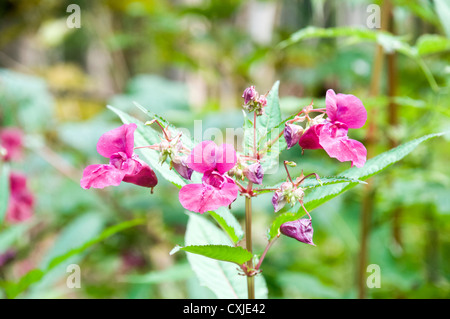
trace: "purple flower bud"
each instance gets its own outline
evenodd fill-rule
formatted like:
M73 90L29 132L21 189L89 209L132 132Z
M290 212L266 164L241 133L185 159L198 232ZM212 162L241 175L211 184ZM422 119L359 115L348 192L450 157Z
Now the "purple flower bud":
M251 182L257 184L262 184L263 179L264 175L262 167L260 163L255 163L253 164L248 166L245 170L245 175L248 179Z
M244 104L247 104L256 97L257 93L254 86L249 86L251 87L246 88L243 93L242 98L244 98Z
M172 160L172 167L184 178L190 180L193 172L193 169L189 168L187 164L186 165L187 156L182 157L178 156L174 156Z
M287 236L295 239L301 242L315 246L312 240L313 234L313 228L310 219L300 219L293 221L287 222L281 225L280 229L281 233Z
M262 107L268 106L267 105L267 100L265 95L262 95L262 97L261 95L257 101L261 106Z
M275 212L277 212L283 208L287 202L286 198L281 191L276 191L273 196L272 198L272 202Z
M298 143L304 131L302 127L298 125L292 124L286 124L284 131L284 135L287 145L287 149L291 148L292 147Z

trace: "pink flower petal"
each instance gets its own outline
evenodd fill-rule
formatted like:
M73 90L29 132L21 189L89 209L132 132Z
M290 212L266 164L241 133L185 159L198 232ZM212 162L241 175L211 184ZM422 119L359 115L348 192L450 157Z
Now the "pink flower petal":
M213 211L220 207L230 205L237 197L239 189L234 183L225 183L221 189L216 188L205 183L201 184L189 184L182 187L179 193L179 200L183 207L194 212L198 212L202 214L207 211Z
M340 93L336 95L334 91L330 89L326 94L326 109L328 117L331 122L341 122L347 125L348 127L353 129L360 128L364 125L367 119L367 112L361 100L353 95L344 94L340 94Z
M106 133L101 136L97 144L97 150L99 154L109 159L113 154L121 152L125 153L130 159L133 155L134 143L134 133L137 127L135 123L125 124Z
M322 148L319 141L319 137L320 131L322 127L325 124L318 124L312 126L308 128L300 138L299 140L299 144L302 149L318 149Z
M221 174L223 174L227 172L232 169L235 165L237 161L237 157L236 152L232 144L223 144L217 148L216 155L216 170Z
M23 132L19 128L12 127L8 128L5 128L0 131L0 145L8 152L4 158L5 161L20 160L22 156L23 140Z
M321 130L320 137L320 143L324 149L330 157L335 158L342 162L348 161L352 161L352 166L362 167L366 161L367 151L363 144L358 141L350 139L342 132L346 130L345 129L336 125L327 125Z
M10 175L10 196L7 209L6 216L6 220L13 223L20 222L24 221L28 219L33 215L34 207L34 197L27 187L26 176L18 173L12 172Z
M83 173L83 176L80 182L81 187L85 189L94 188L103 188L109 186L117 186L121 183L125 176L126 171L118 169L111 165L97 164L95 165L90 165L86 167Z
M140 186L152 188L157 185L158 181L157 177L153 170L144 162L138 159L131 159L130 161L134 162L135 166L134 171L130 174L125 175L123 179L124 182L131 183Z
M213 141L203 141L195 146L187 159L186 164L192 169L200 173L204 173L208 171L214 170L216 166L216 153L218 149L216 145Z

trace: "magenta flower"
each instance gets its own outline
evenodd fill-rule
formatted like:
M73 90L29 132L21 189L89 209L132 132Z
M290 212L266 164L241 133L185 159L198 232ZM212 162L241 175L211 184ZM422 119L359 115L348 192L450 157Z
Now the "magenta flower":
M313 228L310 219L298 219L300 220L290 221L285 223L280 226L281 233L287 236L295 239L301 242L315 246L312 240L313 234Z
M6 150L6 154L4 158L5 161L18 160L22 157L23 139L23 132L19 128L11 127L9 128L5 128L0 131L0 146Z
M125 124L102 135L99 140L97 146L98 153L103 156L110 159L110 164L100 164L90 165L85 168L80 184L82 188L87 189L91 187L96 188L103 188L109 186L118 186L122 181L135 184L140 186L153 188L158 182L157 178L153 170L134 153L134 132L138 126L135 123Z
M27 187L27 181L26 176L19 173L11 172L10 177L10 194L6 216L6 221L13 223L16 223L24 221L32 217L34 209L34 197Z
M237 160L237 156L233 146L229 144L222 144L219 148L213 141L203 141L194 147L186 162L189 167L195 171L203 174L202 180L202 184L188 184L182 187L179 193L179 200L183 207L191 211L202 213L215 210L220 207L230 205L237 197L239 189L235 183L226 173L234 167Z
M349 128L355 129L361 127L365 124L367 117L367 113L361 101L353 95L337 94L331 88L326 95L326 112L329 118L321 123L313 125L306 130L299 140L299 145L304 149L318 149L323 148L329 156L337 159L342 162L351 161L352 166L362 167L366 161L367 151L363 144L358 141L348 138L347 134Z

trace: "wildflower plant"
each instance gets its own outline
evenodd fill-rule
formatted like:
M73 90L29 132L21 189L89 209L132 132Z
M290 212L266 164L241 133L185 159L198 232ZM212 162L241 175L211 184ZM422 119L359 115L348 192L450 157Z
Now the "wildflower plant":
M171 125L164 119L136 103L137 107L151 118L145 124L112 106L108 107L119 116L124 125L102 135L97 145L98 152L109 160L109 164L90 165L85 169L81 182L82 188L117 186L123 181L150 188L158 193L158 177L167 180L179 189L178 197L181 206L187 210L189 217L184 244L177 245L170 253L187 252L188 261L202 284L208 287L220 298L267 298L267 290L262 273L263 262L276 240L283 236L313 246L313 220L310 211L347 190L362 183L369 177L402 158L423 141L442 134L431 134L407 143L367 161L367 152L362 142L348 138L349 130L363 127L367 119L367 113L362 101L354 95L337 93L332 90L326 92L325 105L317 108L313 103L299 108L298 113L282 120L278 93L279 83L277 81L267 94L259 94L254 86L247 87L242 94L243 122L243 132L242 145L218 144L213 141L194 141L182 130ZM299 165L291 161L285 161L279 166L279 157L281 152L293 148L300 153L323 148L325 154L342 162L349 162L350 168L338 176L321 176L321 172L303 172L298 176L291 176L290 168ZM254 252L252 242L252 200L267 192L271 194L274 218L267 230L266 246L263 251ZM242 224L233 214L233 203L240 196L245 198L245 217ZM276 171L278 176L281 170L282 174L278 185L267 185L264 177ZM135 153L139 149L142 159Z

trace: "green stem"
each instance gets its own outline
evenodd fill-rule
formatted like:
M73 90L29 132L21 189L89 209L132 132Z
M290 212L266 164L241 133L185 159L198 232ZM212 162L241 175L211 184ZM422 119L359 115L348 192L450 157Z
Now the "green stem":
M245 196L245 227L246 249L252 253L252 238L251 217L252 212L251 201L251 197ZM254 276L247 276L248 299L255 299L255 293ZM252 270L253 268L253 262L251 258L247 263L247 269Z

